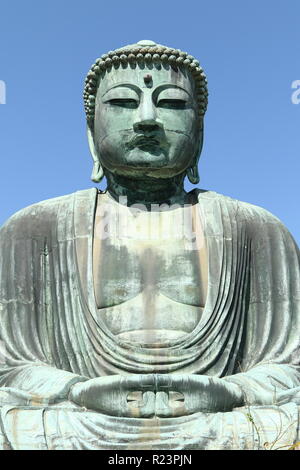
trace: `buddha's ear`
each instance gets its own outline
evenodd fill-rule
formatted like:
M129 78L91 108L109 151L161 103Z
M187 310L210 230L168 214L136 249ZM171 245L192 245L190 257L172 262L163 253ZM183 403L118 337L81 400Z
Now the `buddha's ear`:
M97 183L99 183L103 178L104 174L103 169L101 164L95 147L93 133L90 127L88 125L87 128L87 133L89 148L94 162L93 169L91 177L91 180Z
M200 180L200 178L198 170L198 164L200 156L202 151L204 136L204 123L202 122L201 130L199 132L199 138L198 143L194 156L192 160L192 164L187 170L186 176L192 184L198 184Z

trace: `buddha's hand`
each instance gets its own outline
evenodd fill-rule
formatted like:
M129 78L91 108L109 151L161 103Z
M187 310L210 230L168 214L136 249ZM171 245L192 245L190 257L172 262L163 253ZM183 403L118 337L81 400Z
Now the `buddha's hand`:
M217 378L200 375L179 375L156 375L156 384L157 394L160 393L169 396L168 403L165 398L160 406L158 402L156 404L156 415L163 417L180 416L192 414L198 412L208 412L212 413L224 411L229 411L236 407L243 406L244 402L242 391L239 386L221 379ZM175 391L178 395L177 401L171 402L170 397Z
M85 408L98 411L112 416L135 417L149 417L153 415L153 410L155 406L155 377L152 373L145 375L137 375L123 376L115 375L96 378L88 380L84 382L79 382L72 386L69 393L69 399L75 403ZM127 399L132 392L140 392L142 398L136 407L130 407L130 401Z

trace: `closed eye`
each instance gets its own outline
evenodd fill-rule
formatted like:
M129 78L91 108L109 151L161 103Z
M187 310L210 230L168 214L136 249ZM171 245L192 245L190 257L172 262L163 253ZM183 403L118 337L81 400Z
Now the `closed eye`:
M176 99L162 99L158 101L157 106L158 107L168 109L185 109L187 104L188 103L184 100Z
M134 109L138 107L138 103L137 100L124 98L119 98L115 99L112 99L107 101L107 103L113 106L117 106L132 109Z

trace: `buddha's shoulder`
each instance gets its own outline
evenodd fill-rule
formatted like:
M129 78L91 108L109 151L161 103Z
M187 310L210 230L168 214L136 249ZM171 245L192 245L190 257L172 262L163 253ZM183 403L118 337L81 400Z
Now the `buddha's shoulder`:
M76 200L95 200L95 196L97 191L95 188L79 191L65 195L41 201L28 206L18 211L11 216L0 229L2 231L6 231L13 232L21 230L23 234L26 232L31 232L47 230L51 227L56 224L59 217L63 217L65 218L71 215L74 210L74 205Z
M220 207L222 211L226 210L231 215L237 219L250 222L252 225L259 224L264 224L268 223L273 224L279 227L285 228L284 225L280 219L268 210L260 206L233 198L229 196L221 194L217 192L209 190L204 190L196 189L195 192L199 201L203 206Z

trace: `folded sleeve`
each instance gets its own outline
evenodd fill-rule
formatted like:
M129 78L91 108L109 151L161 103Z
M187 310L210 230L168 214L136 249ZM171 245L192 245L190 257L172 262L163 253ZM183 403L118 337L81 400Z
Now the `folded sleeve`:
M281 394L288 390L294 390L294 396L299 396L300 378L300 260L299 249L293 238L287 229L276 217L261 208L258 212L248 213L246 218L251 239L251 256L249 304L245 326L244 345L241 356L234 375L224 377L225 380L235 383L241 387L247 404L268 405L277 403Z
M47 312L52 301L51 296L51 288L47 289L47 283L50 283L45 259L49 265L49 254L56 246L52 236L55 229L55 217L41 217L41 211L33 206L14 215L0 230L0 387L6 387L41 396L63 398L67 396L69 388L75 383L89 379L79 372L74 372L65 352L55 345L55 331L51 322L51 317ZM61 364L57 363L56 357L61 358ZM50 281L55 284L55 279Z

